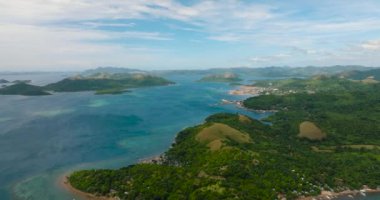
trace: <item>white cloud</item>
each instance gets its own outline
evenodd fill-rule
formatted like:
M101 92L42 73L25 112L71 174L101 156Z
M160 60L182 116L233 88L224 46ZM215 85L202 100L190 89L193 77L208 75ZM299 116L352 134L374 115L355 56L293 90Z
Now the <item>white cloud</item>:
M208 39L219 41L228 42L235 42L240 40L240 37L235 35L229 34L224 34L226 35L210 36Z
M371 40L373 41L368 41L361 44L360 47L366 50L380 50L380 40Z
M249 59L255 64L266 64L271 65L273 63L277 63L285 61L291 57L291 55L287 53L280 53L278 54L266 56L257 56Z
M355 0L339 1L322 0L318 1L294 1L294 3L275 1L261 3L233 0L201 0L185 4L172 0L0 0L0 58L2 62L1 70L4 66L18 67L27 66L81 66L87 68L91 65L126 65L122 63L141 65L149 63L165 65L171 63L182 64L195 59L179 58L175 61L169 59L170 55L162 56L163 47L168 48L173 52L177 51L176 47L168 45L172 40L176 40L176 31L188 31L197 36L187 41L204 41L212 40L229 45L242 45L242 49L254 52L261 52L261 47L266 49L264 56L254 56L250 61L257 64L277 64L322 61L350 61L370 63L364 59L376 55L380 47L379 41L374 38L380 32L380 7L378 1L370 0L364 2ZM159 28L143 27L150 31L140 31L139 22L132 22L137 19L157 23ZM234 60L240 56L232 55L224 60ZM171 33L166 29L169 22L169 27L176 30ZM351 44L355 49L343 49ZM115 29L109 32L103 27ZM206 55L209 49L203 49ZM215 64L223 61L214 60ZM202 61L207 64L213 61ZM284 51L284 53L273 53Z
M58 68L75 70L79 67L86 68L90 66L109 65L128 66L133 65L140 66L144 64L154 63L154 62L160 54L159 50L129 46L125 46L115 43L107 43L103 44L88 42L83 42L87 40L105 41L119 37L146 39L166 39L161 37L156 33L134 32L126 32L116 33L99 31L61 28L50 28L28 25L0 25L0 59L2 62L2 67L6 67L9 70L14 70L28 66L33 69L48 70L48 69L61 70Z
M81 25L88 26L93 28L104 27L133 27L137 24L133 23L113 23L97 22L84 22L82 23L81 24Z

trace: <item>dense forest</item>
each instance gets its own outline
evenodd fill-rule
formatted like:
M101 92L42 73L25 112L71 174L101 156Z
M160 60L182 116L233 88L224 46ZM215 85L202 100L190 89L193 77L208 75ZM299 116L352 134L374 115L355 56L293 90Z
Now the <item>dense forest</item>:
M117 196L122 199L280 199L284 197L291 200L301 196L314 196L319 194L321 190L340 191L348 189L360 189L364 185L374 188L380 186L380 92L380 84L367 84L350 81L344 89L337 87L336 80L318 79L324 89L316 88L313 93L302 90L300 92L283 95L263 95L247 99L244 104L247 108L262 110L278 110L266 120L271 123L264 123L239 114L220 113L208 117L203 124L183 130L177 136L175 142L170 149L161 156L161 160L148 164L138 164L115 170L89 170L77 171L68 177L72 186L86 192L104 196ZM303 137L309 134L320 134L324 137ZM303 83L299 88L306 87Z

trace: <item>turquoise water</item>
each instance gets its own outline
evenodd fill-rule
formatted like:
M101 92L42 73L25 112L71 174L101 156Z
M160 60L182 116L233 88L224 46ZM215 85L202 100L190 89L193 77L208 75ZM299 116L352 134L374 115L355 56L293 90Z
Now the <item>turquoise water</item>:
M173 76L167 78L178 83L172 86L135 89L133 92L120 95L109 95L97 96L90 92L70 93L61 93L42 97L0 96L0 200L17 199L39 200L52 199L65 200L78 198L60 188L57 179L65 173L76 169L99 168L117 168L136 162L140 159L160 154L170 147L176 134L184 128L200 123L210 114L221 112L243 113L255 118L261 118L267 115L249 112L238 108L233 105L220 105L221 99L235 100L246 98L228 95L228 91L234 87L227 84L209 83L198 83L194 81L201 77L193 76ZM41 75L9 77L0 77L8 79L32 79L36 83L41 85L61 79L63 75L56 75L54 80L50 74Z

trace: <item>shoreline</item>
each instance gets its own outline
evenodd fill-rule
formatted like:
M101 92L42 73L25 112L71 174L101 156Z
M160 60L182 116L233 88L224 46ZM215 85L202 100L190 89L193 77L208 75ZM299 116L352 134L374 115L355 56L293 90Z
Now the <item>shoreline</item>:
M81 199L88 200L119 200L119 198L117 197L97 196L93 194L81 191L82 190L77 189L71 185L68 179L69 173L70 172L66 172L58 178L57 183L60 188L76 196ZM140 159L136 162L137 164L142 163L149 164L160 164L163 160L162 155L160 154L158 155L152 156ZM76 200L75 198L72 200Z
M229 91L228 93L231 95L245 96L254 95L252 96L260 95L266 91L266 88L256 86L252 85L242 85L238 87L238 88L230 90Z
M66 173L59 177L58 182L59 187L60 187L66 191L67 191L72 194L79 197L80 199L91 200L118 200L118 198L117 197L113 197L97 196L93 194L84 192L73 187L68 180L68 174ZM72 200L76 200L75 198Z

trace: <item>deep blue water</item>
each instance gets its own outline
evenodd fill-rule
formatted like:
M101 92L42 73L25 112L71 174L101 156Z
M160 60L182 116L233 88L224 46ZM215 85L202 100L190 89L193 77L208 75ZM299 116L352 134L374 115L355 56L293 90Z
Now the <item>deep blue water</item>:
M227 84L217 83L198 83L194 81L201 77L193 76L174 76L166 78L177 82L176 85L162 87L142 88L120 95L95 95L90 92L68 93L58 93L50 96L34 97L12 96L0 96L0 200L17 199L39 200L50 199L66 200L75 198L80 199L58 187L57 180L63 173L77 169L92 168L118 168L135 162L140 159L160 154L169 148L176 134L186 127L200 123L210 114L221 112L243 113L255 118L263 118L266 114L251 113L238 108L233 105L220 105L221 99L242 99L246 97L228 96L228 90L234 87ZM54 76L50 74L29 76L4 76L0 78L11 79L33 79L34 83L41 85L61 79L66 75L58 74Z

